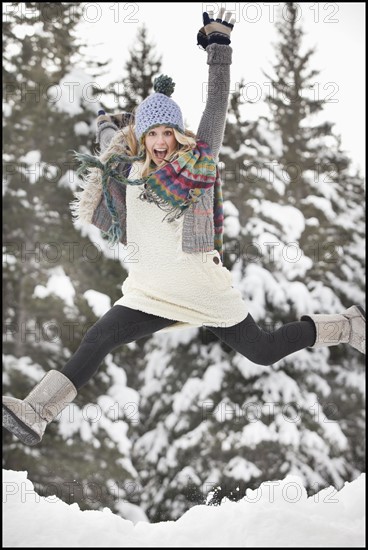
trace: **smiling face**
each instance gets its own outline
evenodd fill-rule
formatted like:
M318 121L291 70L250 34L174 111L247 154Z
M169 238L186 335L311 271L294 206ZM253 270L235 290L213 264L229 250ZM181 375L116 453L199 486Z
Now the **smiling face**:
M172 153L177 149L177 142L172 128L162 125L149 130L145 136L145 145L154 163L158 166L165 160L169 158Z

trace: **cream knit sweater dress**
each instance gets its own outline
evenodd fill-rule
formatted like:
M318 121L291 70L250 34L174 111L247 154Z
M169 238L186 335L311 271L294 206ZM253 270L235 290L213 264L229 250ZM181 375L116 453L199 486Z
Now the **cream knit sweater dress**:
M143 186L127 186L127 238L128 250L133 252L129 255L129 274L122 286L123 297L114 303L180 322L160 330L162 332L189 326L199 327L203 325L225 327L235 325L247 316L247 307L241 296L240 291L232 287L232 275L222 264L219 253L215 250L208 252L190 254L182 251L183 216L169 223L162 220L165 213L154 204L143 201L138 198ZM135 162L128 178L139 179L141 165Z
M129 274L122 286L123 296L113 305L121 305L169 319L179 321L159 331L166 332L178 328L208 326L228 327L237 324L247 316L248 310L239 290L232 287L232 275L222 264L219 253L215 250L201 253L186 253L182 251L182 237L184 216L171 222L162 221L165 214L155 203L144 201L138 198L144 186L128 186L126 195L127 217L126 228L129 251L133 251L129 256ZM207 48L209 71L207 102L197 133L197 139L204 141L210 145L216 161L223 137L228 99L228 94L224 93L224 89L229 90L230 81L231 47L222 45L214 44ZM130 172L129 179L136 179L140 178L142 163L135 162Z

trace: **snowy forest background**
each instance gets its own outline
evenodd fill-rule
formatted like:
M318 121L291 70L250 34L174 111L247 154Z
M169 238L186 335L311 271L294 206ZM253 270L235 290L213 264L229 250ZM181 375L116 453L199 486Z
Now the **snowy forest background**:
M41 446L27 448L4 432L3 468L27 472L39 495L55 494L67 503L77 502L82 509L102 509L106 506L125 517L141 514L153 522L176 519L197 503L218 504L223 497L236 501L265 481L283 479L288 474L301 476L310 495L330 485L340 488L365 470L364 357L348 346L302 350L269 367L257 366L235 353L205 329L188 329L142 339L117 350L106 358L97 375L84 387L72 404L48 427ZM129 272L129 249L110 247L97 229L73 226L69 205L79 185L72 151L95 152L96 104L78 92L83 86L75 86L75 102L67 102L57 93L65 83L94 81L87 69L94 67L97 77L105 67L87 58L77 32L83 5L79 3L27 3L25 12L9 11L3 23L4 98L3 139L4 176L3 189L4 392L23 398L50 368L60 369L77 347L85 332L121 294L121 285ZM324 104L309 88L317 74L312 51L303 51L303 28L295 19L295 4L289 3L289 20L278 20L277 61L265 73L274 86L266 100L270 115L247 122L241 88L232 94L223 148L220 155L225 205L225 262L257 322L269 330L309 312L337 312L364 300L365 260L364 181L354 169L329 121L317 125L312 117L323 110ZM116 96L102 95L101 104L108 112L132 109L152 91L151 82L160 72L162 58L147 38L147 28L140 26L122 75L116 75Z

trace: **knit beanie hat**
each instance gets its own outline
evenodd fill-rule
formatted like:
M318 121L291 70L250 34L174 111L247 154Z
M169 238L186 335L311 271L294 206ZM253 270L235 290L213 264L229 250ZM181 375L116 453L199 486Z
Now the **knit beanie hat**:
M154 93L144 100L138 107L135 114L135 133L139 142L148 130L155 126L165 125L176 128L180 131L184 133L184 126L182 113L180 108L177 103L170 98L171 95L175 88L175 84L169 76L162 75L154 80Z

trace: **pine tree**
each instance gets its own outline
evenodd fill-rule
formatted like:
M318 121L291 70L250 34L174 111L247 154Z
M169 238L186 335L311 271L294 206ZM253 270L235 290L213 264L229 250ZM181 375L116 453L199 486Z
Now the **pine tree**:
M123 72L123 78L111 83L108 88L113 98L114 112L124 111L131 112L151 93L152 85L154 79L161 69L161 57L155 53L155 45L149 40L147 27L143 24L138 30L136 36L136 43L133 47L129 49L129 57L125 64ZM107 104L103 104L107 113L112 109Z
M259 367L240 357L206 331L193 330L143 339L110 355L65 416L49 426L42 444L42 461L38 449L25 449L5 435L5 468L27 469L41 494L55 494L68 502L78 502L82 508L108 507L117 510L124 499L142 506L152 521L175 519L194 504L241 498L247 488L257 488L263 481L278 480L290 472L303 476L310 492L354 478L364 468L362 356L345 346L321 350L305 350L270 367ZM4 273L5 391L17 396L25 395L46 369L62 367L96 317L83 294L92 288L111 297L111 303L120 296L124 262L106 258L104 244L94 232L85 237L72 226L68 205L75 185L74 163L67 151L91 149L95 111L84 106L77 113L67 113L45 93L51 82L58 84L66 78L77 49L72 34L79 7L73 4L73 22L69 4L12 4L15 12L4 21L5 119L4 125L5 193L4 200L5 268ZM362 297L364 276L362 179L350 171L350 163L329 123L318 125L309 122L310 115L320 111L323 103L304 99L314 71L304 80L297 68L303 66L300 51L302 36L291 16L284 27L269 103L271 115L255 122L243 121L242 88L232 98L224 148L222 152L225 205L225 265L232 270L235 285L240 288L254 318L267 329L295 319L303 313L314 310L334 311ZM158 60L147 66L149 48L142 47L140 56L125 65L138 91L137 102L149 93L152 77L160 68ZM43 298L52 278L67 285L65 274L76 293L72 305L53 292ZM132 94L119 96L125 86L116 89L118 110L134 108L126 103ZM16 15L17 6L32 8L27 17ZM24 26L25 40L17 36L17 26ZM140 393L139 417L135 414Z
M106 245L97 231L85 237L74 227L69 206L78 183L72 151L92 149L95 120L95 105L87 102L81 93L82 86L88 83L88 77L80 67L75 30L82 13L82 6L77 3L10 3L7 8L4 24L4 173L5 177L4 206L4 352L5 392L23 398L51 367L60 370L78 346L85 332L99 318L87 301L85 293L92 290L108 295L113 302L121 296L120 287L125 275L121 261L105 257ZM123 481L136 475L130 463L129 452L130 444L125 435L130 420L124 412L124 402L119 410L113 393L117 383L122 393L127 381L109 356L98 374L79 395L71 407L64 411L59 421L50 425L42 442L42 448L25 448L8 433L4 434L4 466L11 469L26 470L42 494L55 494L68 502L78 502L82 508L113 507L126 495ZM128 348L123 356L128 363L136 352ZM120 480L120 486L111 486L111 479ZM136 394L131 389L130 400Z
M144 349L152 356L142 377L141 430L133 451L143 484L142 504L153 521L175 519L195 503L217 504L225 497L235 500L243 497L247 488L256 489L264 481L280 480L290 472L302 477L310 494L330 485L340 487L363 471L363 412L362 355L347 346L302 350L269 367L255 365L218 342L208 331L202 331L200 342L197 334L166 342L157 336ZM280 35L270 95L267 100L271 113L254 122L243 121L242 84L232 97L223 150L221 155L225 216L225 265L232 270L235 284L241 291L255 320L268 331L310 312L336 312L363 299L364 265L364 230L363 187L361 178L350 170L351 161L341 148L340 138L334 134L331 123L316 124L313 116L323 110L323 100L310 97L310 86L318 72L310 68L312 52L302 53L303 32L295 17L295 5L288 3L289 17L278 24Z

